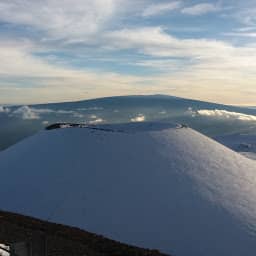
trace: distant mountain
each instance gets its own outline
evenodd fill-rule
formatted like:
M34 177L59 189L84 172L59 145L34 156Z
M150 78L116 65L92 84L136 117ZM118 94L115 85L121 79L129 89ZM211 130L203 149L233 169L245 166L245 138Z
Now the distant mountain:
M246 158L205 136L183 125L173 125L169 123L142 122L136 123L55 129L40 132L0 153L0 209L15 212L80 228L109 237L115 240L145 248L156 248L165 253L180 256L194 255L221 256L231 255L236 256L254 256L256 249L256 162Z
M111 124L132 122L155 121L163 121L175 123L183 123L188 125L192 128L208 136L213 137L236 133L245 133L256 134L256 109L252 109L241 107L228 106L224 105L163 95L150 95L148 96L130 96L110 97L74 102L57 103L23 106L0 106L0 150L9 147L24 138L34 134L48 125L59 122L67 122L93 124L107 123Z

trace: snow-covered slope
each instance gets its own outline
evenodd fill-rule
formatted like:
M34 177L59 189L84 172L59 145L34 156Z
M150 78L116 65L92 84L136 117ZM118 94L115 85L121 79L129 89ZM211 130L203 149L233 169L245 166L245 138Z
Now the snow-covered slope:
M238 133L240 134L235 134L219 136L215 138L216 140L239 153L251 159L252 159L256 160L256 135L254 134L242 134Z
M156 248L178 256L193 255L200 256L255 255L256 247L256 162L246 158L216 142L190 129L162 123L137 123L135 124L102 126L98 129L90 128L71 128L43 131L0 153L0 208L7 210L79 227L124 242L144 247Z

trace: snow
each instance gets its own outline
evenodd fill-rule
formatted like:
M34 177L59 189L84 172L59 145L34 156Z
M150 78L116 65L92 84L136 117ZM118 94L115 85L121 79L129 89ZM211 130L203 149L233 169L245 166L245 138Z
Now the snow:
M241 152L239 153L246 157L250 159L256 160L256 153L252 152Z
M225 135L216 137L215 139L221 143L232 149L249 158L252 159L256 160L256 135L254 134L243 134L237 133L239 134L234 133L236 134Z
M149 248L156 248L164 252L179 256L199 256L254 255L256 250L256 162L241 155L189 128L163 123L136 122L124 125L104 125L80 128L72 128L43 131L0 153L0 207L4 210L12 211L56 222L79 227L126 243Z
M10 254L4 250L0 249L0 256L9 256ZM9 246L7 246L3 244L0 243L0 248L4 248L8 250L10 249Z

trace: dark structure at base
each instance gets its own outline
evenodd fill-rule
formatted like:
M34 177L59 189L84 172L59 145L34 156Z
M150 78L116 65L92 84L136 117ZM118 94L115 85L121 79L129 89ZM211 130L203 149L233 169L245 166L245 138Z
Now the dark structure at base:
M137 256L164 256L165 255L156 250L149 250L127 245L119 242L114 241L98 235L84 231L80 229L63 225L52 223L21 215L8 212L0 211L0 242L7 245L20 246L21 244L22 250L26 247L28 251L27 255L32 256L36 255L59 256Z

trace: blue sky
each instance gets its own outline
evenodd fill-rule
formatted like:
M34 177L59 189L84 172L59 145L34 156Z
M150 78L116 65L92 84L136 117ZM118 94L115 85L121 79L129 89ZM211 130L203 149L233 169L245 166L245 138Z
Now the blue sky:
M0 103L30 103L66 101L116 95L143 94L165 94L229 104L248 105L256 105L256 0L238 1L230 0L208 1L126 0L43 0L14 0L0 1Z

